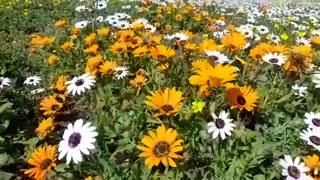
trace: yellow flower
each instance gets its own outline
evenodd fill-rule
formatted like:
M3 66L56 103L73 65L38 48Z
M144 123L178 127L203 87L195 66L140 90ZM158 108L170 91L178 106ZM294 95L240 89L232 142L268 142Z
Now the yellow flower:
M110 45L111 52L115 54L119 54L124 53L127 49L127 47L125 43L121 42L116 42L116 43L111 46Z
M59 57L53 54L52 54L48 57L47 61L49 66L50 64L50 66L58 62L60 59Z
M249 86L246 86L240 87L236 85L229 85L231 86L227 87L227 93L226 91L227 98L231 106L231 110L232 109L236 108L242 110L244 109L248 111L253 111L254 109L257 105L259 97L257 91L256 91Z
M49 133L53 131L55 127L54 128L54 123L53 118L49 117L49 118L42 120L39 124L35 131L36 131L37 135L41 138L42 138L46 137Z
M176 163L175 163L174 159L180 159L183 157L175 153L181 152L183 149L183 145L182 147L183 140L179 139L178 140L178 135L177 131L171 128L165 129L167 128L163 125L158 127L156 131L156 135L153 131L149 131L149 135L145 135L142 140L141 143L144 145L136 147L140 150L143 151L139 156L145 158L145 163L150 169L154 166L158 166L160 162L166 166L177 167Z
M288 34L286 33L282 33L280 36L282 40L287 41L289 38Z
M210 39L204 39L199 46L199 50L203 53L205 53L205 51L210 51L219 50L220 48L216 43L214 40Z
M320 36L314 36L316 37L312 37L311 40L311 44L317 47L319 47L320 45Z
M62 45L61 46L61 47L64 51L69 52L73 50L74 50L74 48L75 44L72 42L66 42Z
M319 156L315 154L311 155L313 156L307 156L304 160L305 163L308 168L309 166L310 171L308 172L308 176L309 175L315 179L313 180L320 180L320 165Z
M35 35L37 36L34 36L31 40L31 44L32 46L42 48L51 44L55 41L55 37L50 37Z
M230 52L234 52L242 50L246 45L246 37L242 34L238 32L231 32L223 37L222 42L222 43Z
M196 74L197 75L192 75L189 79L189 83L193 85L200 86L199 93L199 94L203 94L203 92L208 91L208 88L216 88L222 86L226 87L225 86L230 82L234 80L238 76L236 68L230 65L223 65L220 63L216 66L214 67L206 61L202 60L192 64L194 66L193 70Z
M44 98L40 103L40 110L44 112L42 113L46 116L54 115L62 106L63 104L57 101L54 97L55 96L51 96Z
M103 28L98 29L97 32L99 36L106 37L109 35L110 31L110 29L108 28L103 27Z
M167 116L176 115L182 106L183 105L181 101L182 101L182 92L180 91L178 91L174 88L166 88L163 92L162 90L151 92L151 96L146 96L147 100L145 102L147 105L161 112L155 115L155 117L157 117L163 115Z
M103 57L102 55L99 55L89 58L86 64L86 67L85 72L88 73L92 73L90 74L94 75L98 72L99 68L99 67L103 62Z
M113 61L106 61L101 65L98 67L100 68L99 71L102 75L107 76L112 75L114 73L114 69L117 67L117 63Z
M62 93L64 93L66 89L66 87L65 83L67 80L67 76L62 75L60 76L59 76L55 84L54 88L57 92Z
M135 57L139 57L140 58L146 56L149 51L148 47L146 46L142 46L137 48L132 52L134 56Z
M172 57L176 55L176 52L170 47L163 45L157 45L156 47L152 47L151 46L150 51L152 58L162 61L165 61Z
M303 71L307 69L312 65L313 57L313 50L309 47L305 45L301 45L303 46L293 46L290 50L290 54L288 59L284 65L284 69L291 73L295 74L296 75Z
M141 75L136 75L136 77L132 80L130 80L130 82L131 86L139 91L143 88L142 87L146 85L147 79L146 80L145 76Z
M94 44L84 50L84 53L91 54L97 54L99 50L99 48L100 48L98 44Z
M202 112L202 111L205 106L205 102L192 102L192 109L194 113L201 112Z
M56 26L54 27L61 28L66 28L67 24L67 21L65 19L61 19L61 20L56 21L54 25Z
M50 146L46 146L38 148L32 152L30 160L29 158L28 161L28 163L34 167L29 169L24 172L24 174L28 174L29 177L38 180L45 180L46 178L46 174L51 171L51 169L56 167L56 162L57 150L56 146L54 146L48 145Z
M96 39L96 33L91 33L90 35L85 38L85 43L86 45L90 45L94 43Z

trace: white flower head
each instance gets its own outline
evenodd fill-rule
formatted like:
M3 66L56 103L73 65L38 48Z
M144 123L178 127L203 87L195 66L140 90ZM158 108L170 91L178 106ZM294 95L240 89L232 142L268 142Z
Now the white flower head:
M187 41L189 38L186 34L182 33L176 33L173 35L176 40L179 41Z
M63 134L63 139L59 144L59 149L58 147L59 154L58 159L62 159L65 155L66 156L67 164L69 164L72 159L75 164L76 164L82 161L82 156L81 152L87 155L91 154L90 153L89 150L91 150L95 148L93 143L96 141L95 137L99 134L94 130L96 129L93 125L92 127L90 122L83 124L84 123L82 119L77 119L74 124L69 123Z
M297 156L293 162L292 156L286 155L285 154L284 159L280 159L280 160L279 164L283 167L282 171L282 175L285 176L286 176L286 180L312 180L306 174L309 170L309 168L305 166L305 163L300 163L300 158L298 157Z
M9 88L11 81L9 78L4 77L0 77L0 90L5 88L5 86L8 86Z
M39 89L35 89L30 92L32 95L39 94L45 91L45 89L43 88L37 88Z
M96 7L97 10L99 10L107 8L107 4L106 0L97 0L96 3L95 7Z
M39 76L31 76L29 77L25 80L23 84L36 86L37 85L40 83L41 79Z
M224 111L221 111L218 117L214 114L216 113L211 113L212 119L213 117L214 122L209 122L207 125L209 129L208 128L208 133L212 133L212 138L214 139L218 137L220 134L220 136L223 141L226 137L226 135L229 136L231 136L231 131L233 131L235 126L232 122L233 120L228 118L229 114Z
M273 43L277 44L281 41L280 37L274 34L272 34L270 35L270 39Z
M72 93L72 95L78 94L79 95L84 92L85 92L87 88L89 91L91 88L95 83L96 82L94 78L96 78L95 77L87 73L77 77L77 76L75 77L70 81L65 82L66 85L68 85L67 87L67 91L68 93Z
M81 21L76 23L75 26L75 27L80 29L84 28L88 25L90 21L84 20L86 21Z
M306 142L307 140L307 144L313 146L316 150L320 151L320 128L314 128L312 129L308 128L307 130L303 130L300 134L301 139L305 140Z
M314 74L313 77L312 82L315 83L315 88L320 88L320 73L318 74Z
M103 16L99 16L96 18L96 22L100 23L104 21L104 20Z
M301 97L304 97L307 92L306 89L307 91L307 87L303 86L298 86L296 83L293 87L292 85L292 89L295 95L297 95Z
M320 127L320 113L317 113L312 112L308 113L305 113L305 117L304 122L309 126L307 127L311 129L318 128Z
M78 12L81 12L86 10L87 8L83 5L79 6L78 6L74 9Z
M297 41L297 45L303 46L301 45L309 46L310 47L311 46L310 42L312 42L310 40L302 37L298 38L297 37L296 43Z
M117 67L113 70L115 70L115 76L118 80L123 78L127 76L129 72L127 67L123 66L118 66L120 67Z
M266 54L262 57L263 61L273 64L280 66L285 63L285 62L287 59L287 57L281 53L268 53Z
M257 27L257 29L260 35L261 33L262 35L265 34L269 33L269 29L265 26L261 25Z
M205 52L208 57L209 55L209 60L213 61L215 63L230 63L230 59L229 61L228 57L221 53L217 51L210 51L206 50Z

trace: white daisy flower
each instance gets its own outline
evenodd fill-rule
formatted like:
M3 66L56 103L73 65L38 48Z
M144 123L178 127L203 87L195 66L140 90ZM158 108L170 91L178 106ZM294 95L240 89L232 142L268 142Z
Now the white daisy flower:
M99 16L96 18L96 22L100 23L104 21L104 20L103 16Z
M10 86L11 80L8 78L4 77L0 77L0 89L4 89L5 86Z
M213 36L218 39L219 39L223 38L224 34L224 33L219 31L215 31L214 33L213 31Z
M300 158L298 157L297 156L293 162L292 156L286 155L285 154L284 159L280 159L280 160L279 164L283 167L282 171L282 175L285 176L286 176L286 180L308 180L311 178L305 174L305 173L309 171L309 168L305 166L305 163L300 163Z
M182 33L175 33L174 36L175 39L176 37L177 41L187 41L189 38L186 34Z
M78 6L74 9L78 12L81 12L86 10L87 8L85 6L81 5L82 6Z
M65 82L66 85L68 85L67 88L67 92L70 93L71 91L72 95L78 94L79 95L84 92L85 92L86 89L90 90L91 88L95 83L96 82L94 78L96 78L95 77L87 73L88 74L84 74L78 77L75 77L70 81Z
M32 95L38 94L43 92L46 90L43 88L37 88L39 89L35 89L30 92Z
M105 9L107 6L107 2L104 0L97 0L96 3L95 7L96 7L97 10Z
M86 21L81 21L76 23L75 26L77 28L81 29L86 27L89 23L89 21L85 20Z
M154 25L148 24L146 26L145 24L145 29L150 32L152 32L152 33L156 31L156 27L152 26Z
M25 80L23 84L36 86L37 85L40 83L41 79L39 76L31 76L29 77Z
M226 135L229 136L231 136L231 131L233 131L235 126L232 122L233 120L228 118L229 114L224 111L221 111L218 117L212 111L211 115L214 121L215 122L209 122L207 125L209 129L208 128L208 133L212 133L212 138L214 139L218 137L219 135L219 133L221 138L223 141L226 137Z
M68 125L64 132L62 141L60 141L58 150L59 154L58 159L62 159L65 155L67 160L66 164L70 164L71 160L76 164L82 161L82 156L81 152L87 155L91 154L89 153L90 148L91 150L95 148L93 143L96 141L95 137L99 134L94 130L96 129L93 125L92 127L90 122L83 124L83 119L79 119L75 121L74 125L70 123Z
M228 57L221 53L217 51L210 51L206 50L205 52L208 57L209 55L209 60L213 61L215 63L230 63L230 59L229 61Z
M297 45L301 45L299 46L305 45L310 47L311 46L310 41L311 43L310 39L305 39L307 38L299 37L301 38L297 38L296 41Z
M306 142L307 140L307 144L313 146L316 150L320 151L320 128L314 128L312 129L308 128L307 130L303 130L300 134L301 139L305 140Z
M309 126L307 127L311 129L318 128L320 127L320 113L317 113L312 112L308 113L305 113L305 117L304 122Z
M264 60L264 61L272 64L277 64L275 65L281 66L287 59L287 57L281 53L268 53L266 54L261 58Z
M296 83L293 87L292 85L292 91L293 91L295 95L297 95L301 97L304 97L307 92L306 89L307 91L307 87L303 86L298 86Z
M120 67L117 67L113 70L115 70L115 76L118 80L123 78L127 76L129 72L127 67L123 66L118 66Z
M318 74L314 74L313 77L312 82L315 83L315 88L320 88L320 73Z
M273 43L277 44L281 41L280 37L274 34L272 34L270 35L270 39Z
M120 29L127 29L131 26L130 25L127 21L118 21L116 25L114 26Z
M265 26L261 25L257 27L257 29L260 35L261 34L265 34L269 33L269 29Z

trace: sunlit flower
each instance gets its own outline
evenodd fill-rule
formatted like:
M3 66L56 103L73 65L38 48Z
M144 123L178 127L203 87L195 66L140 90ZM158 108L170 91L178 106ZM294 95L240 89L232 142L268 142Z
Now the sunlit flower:
M41 79L39 76L31 76L29 77L25 80L23 84L36 86L37 85L40 83Z
M266 54L262 57L263 61L273 64L280 66L285 63L285 62L287 58L287 57L282 54L274 53L268 53Z
M51 96L44 98L40 103L40 110L44 112L42 113L46 116L54 115L63 105L63 104L57 101L54 97L55 96Z
M292 91L293 91L295 95L297 95L301 97L304 97L307 92L307 87L303 86L298 86L296 83L293 87L292 85Z
M65 42L65 43L61 45L61 49L62 49L67 52L69 52L73 50L74 50L75 44L72 42Z
M72 95L76 95L76 94L80 95L80 94L85 92L87 88L89 91L93 85L94 85L96 81L95 82L95 77L87 73L88 74L84 74L78 77L76 76L70 81L68 81L64 84L68 85L67 87L67 91L68 93L72 93Z
M316 150L320 151L320 128L314 128L312 129L308 128L307 130L303 130L300 134L301 139L305 140L309 146L310 145L313 146Z
M49 117L49 118L42 120L39 124L35 131L36 131L37 135L41 138L42 138L46 137L49 133L53 131L55 127L53 118Z
M319 180L320 178L320 163L319 156L315 154L311 155L313 156L307 156L304 160L304 161L306 165L310 170L307 174L313 178L313 180Z
M198 113L198 112L202 113L202 111L206 104L205 102L198 102L194 101L196 102L192 102L192 109L194 113Z
M166 88L164 91L160 90L152 92L151 91L151 96L146 96L147 100L145 102L147 105L159 111L161 111L155 115L157 117L162 115L169 116L176 115L178 111L179 111L183 104L181 101L182 101L182 93L181 91L177 91L175 88Z
M112 75L114 73L116 66L117 68L117 63L113 61L104 61L106 62L102 62L104 63L98 67L100 68L99 71L100 73L105 76Z
M279 164L283 167L282 171L282 175L285 176L286 176L286 180L311 180L313 179L306 175L306 171L307 173L309 170L309 168L305 166L305 163L301 163L299 157L296 157L294 161L293 160L291 156L285 154L284 159L280 159L280 160Z
M50 172L51 170L52 169L56 167L56 162L57 150L56 146L54 146L48 145L50 146L46 146L38 148L32 152L31 157L32 158L28 159L28 163L34 167L31 168L25 171L24 170L24 174L27 174L28 176L37 180L43 180L47 179L46 176L46 174Z
M158 166L160 162L166 166L177 167L176 163L175 163L174 159L182 159L182 156L177 154L183 150L183 148L182 144L184 141L180 139L178 139L178 135L177 131L171 128L167 128L163 125L159 126L156 131L156 135L153 131L149 131L149 135L145 135L140 143L144 144L136 147L140 150L143 151L139 156L145 158L145 163L150 169L154 166Z
M75 25L75 27L81 29L86 27L89 23L89 21L79 21L81 22L77 22Z
M92 144L96 141L95 137L99 135L98 134L95 129L96 129L93 125L92 127L90 122L84 123L82 119L77 119L74 124L69 123L67 127L64 132L62 141L60 141L58 150L59 154L58 159L61 159L66 156L66 164L69 164L72 159L74 163L77 164L82 161L82 156L81 152L87 155L91 154L90 153L89 150L91 150L95 148L94 144Z
M115 68L114 69L115 76L118 80L123 78L127 76L129 72L128 69L129 68L124 66L120 66Z
M315 128L319 128L320 126L320 113L317 113L311 112L309 113L305 113L305 117L304 122L309 126L307 127L312 129Z
M130 80L130 82L131 86L139 91L140 90L144 87L142 86L145 86L147 82L147 77L146 79L144 75L139 75L137 74L134 79Z
M9 78L5 77L0 77L0 90L5 88L6 86L9 87L11 83L11 80Z
M257 91L252 88L250 87L252 86L245 86L241 87L236 85L229 85L231 86L227 87L227 93L226 91L227 98L231 106L231 110L232 109L236 108L242 110L244 109L248 111L253 111L254 109L257 105L259 98Z
M220 136L223 141L226 137L226 135L229 136L231 136L231 131L233 131L235 126L232 122L233 120L228 118L229 114L224 111L221 111L218 117L216 114L212 112L211 115L214 121L215 122L209 122L207 125L209 129L208 128L208 133L212 133L212 138L214 139L218 137L220 134Z

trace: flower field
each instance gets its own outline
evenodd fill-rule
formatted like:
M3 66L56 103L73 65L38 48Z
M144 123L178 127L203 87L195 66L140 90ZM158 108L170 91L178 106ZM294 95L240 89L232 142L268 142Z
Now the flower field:
M320 180L320 51L320 13L318 4L244 3L240 5L234 2L189 0L185 2L170 0L119 1L93 0L66 1L62 0L0 0L0 180L100 180L155 179L268 180L284 179L291 180Z

